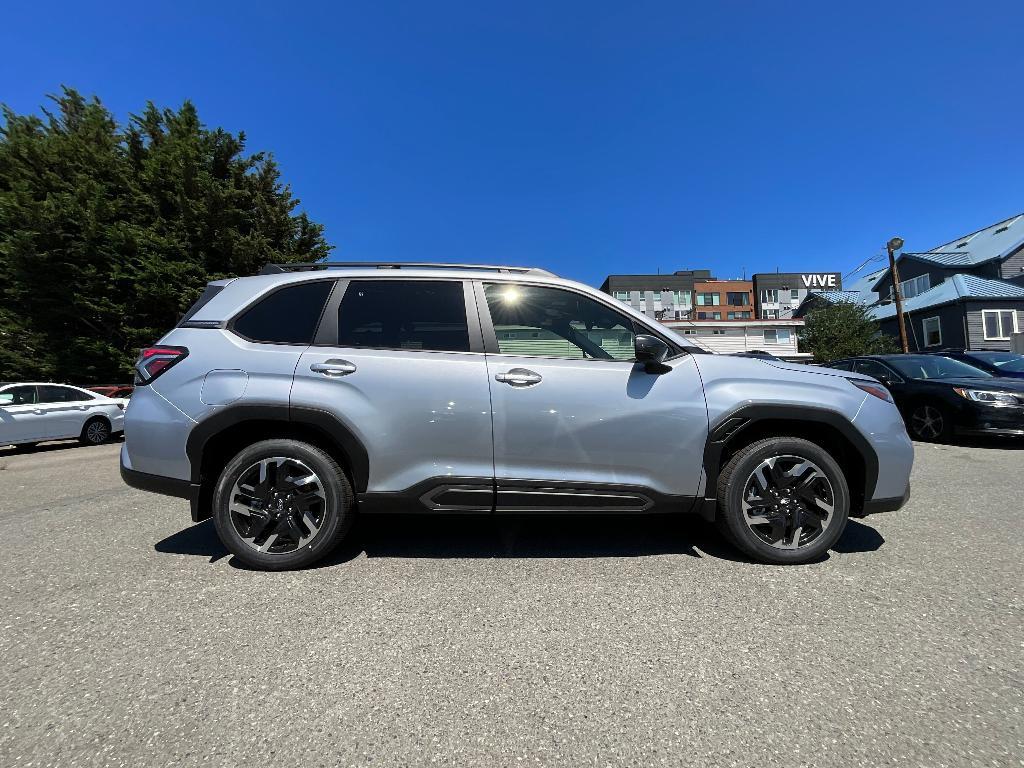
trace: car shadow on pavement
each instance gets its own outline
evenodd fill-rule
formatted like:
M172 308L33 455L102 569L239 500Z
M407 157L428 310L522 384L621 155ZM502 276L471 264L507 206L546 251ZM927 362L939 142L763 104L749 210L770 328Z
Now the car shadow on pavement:
M340 548L311 568L333 567L365 554L369 558L554 558L643 557L659 555L683 555L696 558L707 557L738 562L753 562L725 541L713 526L697 518L664 515L640 516L502 516L498 517L389 515L361 518ZM208 520L179 531L154 545L157 552L207 557L211 564L229 555L218 539L212 521ZM832 551L844 554L876 551L885 540L872 526L852 519ZM248 567L234 556L228 563L240 569ZM817 563L830 559L827 553Z
M94 446L84 446L76 437L66 440L45 442L33 445L18 445L6 446L0 445L0 459L18 455L39 454L64 450L68 449ZM114 436L103 445L119 443L123 441L123 437L119 434Z

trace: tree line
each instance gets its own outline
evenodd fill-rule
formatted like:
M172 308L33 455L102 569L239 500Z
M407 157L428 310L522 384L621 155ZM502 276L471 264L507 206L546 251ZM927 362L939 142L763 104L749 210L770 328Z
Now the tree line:
M210 280L255 273L267 262L296 262L320 260L331 251L321 227L302 212L269 152L246 153L246 135L204 126L190 101L175 109L159 108L151 102L121 125L99 100L65 87L39 115L19 115L4 105L0 125L0 380L49 380L88 384L128 381L139 348L152 343L172 327Z

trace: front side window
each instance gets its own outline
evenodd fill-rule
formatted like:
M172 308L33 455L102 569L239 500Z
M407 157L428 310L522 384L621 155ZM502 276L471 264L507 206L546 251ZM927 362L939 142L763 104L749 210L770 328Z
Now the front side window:
M312 340L321 314L334 281L316 281L291 285L274 291L243 312L233 323L234 331L250 341L270 343L299 344L308 345Z
M982 310L984 336L985 340L1008 340L1013 333L1017 332L1016 312L1012 310Z
M871 376L880 381L890 383L895 381L895 376L885 366L878 362L873 360L857 360L855 368L856 372Z
M338 346L345 347L427 351L469 352L470 346L463 284L458 281L381 280L354 280L350 282L340 303L338 317Z
M24 385L7 388L0 395L0 405L26 405L38 403L37 392L37 387L29 385Z
M578 359L633 360L635 356L635 329L631 319L598 302L574 292L553 288L507 284L486 284L485 293L500 354Z

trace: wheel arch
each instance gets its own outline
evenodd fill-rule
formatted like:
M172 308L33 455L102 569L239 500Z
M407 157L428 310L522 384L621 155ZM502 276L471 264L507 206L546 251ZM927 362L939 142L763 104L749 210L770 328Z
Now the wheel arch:
M186 447L191 469L191 483L199 488L197 503L193 505L193 520L198 521L209 517L213 486L220 471L231 458L247 445L266 439L277 438L297 439L317 446L328 452L346 472L356 493L366 492L369 470L368 454L362 443L350 428L329 412L308 408L292 408L282 405L241 405L223 409L198 424L189 436Z
M863 510L866 500L872 499L878 475L878 457L868 440L839 412L808 406L768 405L748 405L735 410L721 418L709 434L705 449L703 463L706 480L702 512L706 518L713 519L716 513L716 491L721 470L731 457L744 447L767 437L796 437L809 440L830 453L840 466L849 486L851 498L851 516L855 516Z

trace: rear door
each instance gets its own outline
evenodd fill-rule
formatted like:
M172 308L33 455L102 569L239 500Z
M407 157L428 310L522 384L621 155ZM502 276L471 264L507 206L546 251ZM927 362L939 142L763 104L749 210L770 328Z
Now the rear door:
M669 360L665 371L651 374L635 361L634 339L638 328L628 316L580 292L566 288L526 284L480 282L478 288L492 402L498 511L644 511L665 501L679 509L700 491L703 451L708 431L707 412L701 381L692 357L684 354Z
M369 476L366 489L372 494L391 494L397 506L410 501L416 508L490 511L493 501L493 464L489 390L478 317L472 300L472 286L458 279L375 278L340 280L325 311L314 345L303 353L296 368L290 407L326 410L355 436L368 453Z

